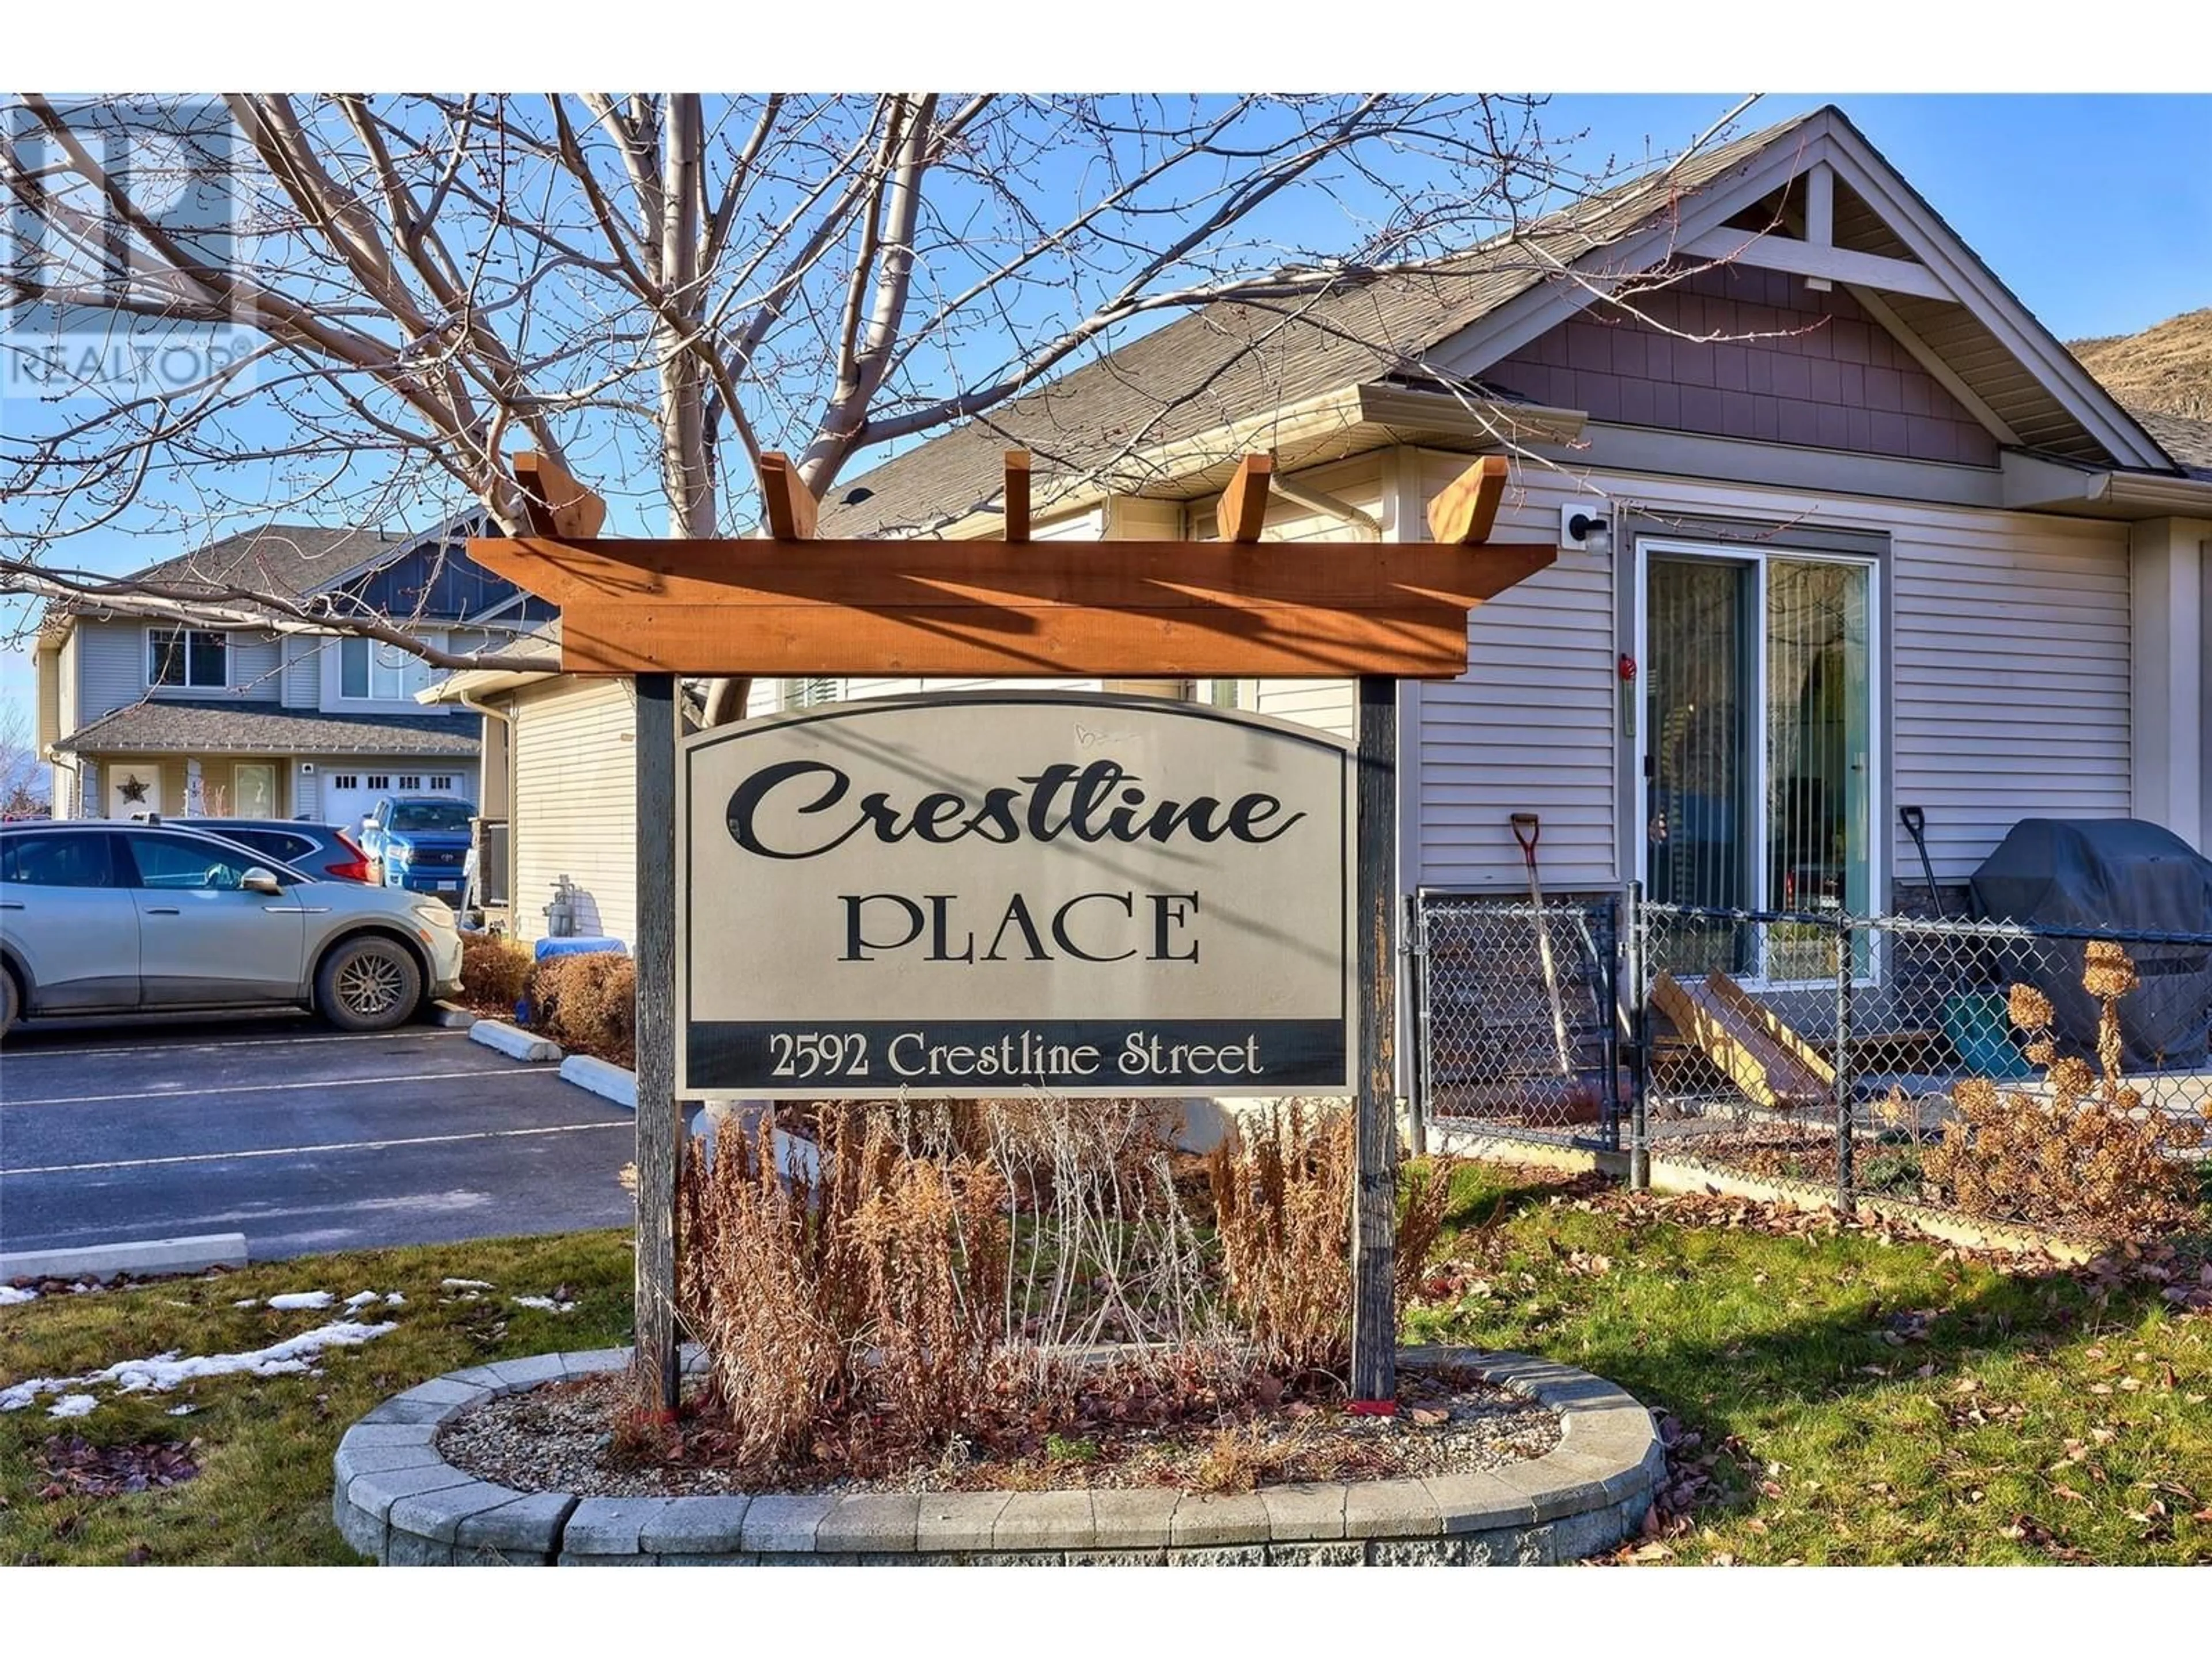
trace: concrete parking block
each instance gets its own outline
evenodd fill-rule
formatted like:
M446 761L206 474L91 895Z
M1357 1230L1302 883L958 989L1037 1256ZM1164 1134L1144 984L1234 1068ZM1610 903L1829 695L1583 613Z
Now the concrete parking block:
M1345 1536L1346 1486L1335 1483L1291 1483L1261 1487L1257 1494L1267 1514L1271 1540L1291 1541L1340 1539Z
M645 1522L640 1535L640 1547L647 1552L683 1553L696 1556L734 1553L740 1549L744 1516L752 1499L745 1495L725 1497L684 1497L664 1501L660 1511Z
M633 1071L595 1057L583 1054L569 1054L560 1061L559 1075L563 1081L634 1111L636 1105L636 1076Z
M1085 1490L1014 1492L1000 1516L994 1531L994 1548L1034 1551L1091 1548L1095 1540L1092 1494Z
M552 1041L499 1020L480 1018L468 1028L468 1038L515 1059L531 1062L550 1062L562 1060L563 1049Z
M925 1493L918 1505L916 1544L924 1552L988 1550L992 1547L994 1525L1012 1494L1006 1492Z
M814 1544L817 1552L904 1552L915 1548L920 1500L917 1495L892 1493L859 1493L842 1496L820 1521Z
M741 1543L745 1552L767 1553L812 1552L822 1521L837 1499L830 1494L769 1494L755 1496L743 1520Z

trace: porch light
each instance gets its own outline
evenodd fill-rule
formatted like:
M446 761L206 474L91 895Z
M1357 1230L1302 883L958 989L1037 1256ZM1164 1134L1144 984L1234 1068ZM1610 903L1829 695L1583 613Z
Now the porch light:
M1563 509L1562 539L1566 546L1602 556L1611 551L1610 519L1582 509L1569 507Z

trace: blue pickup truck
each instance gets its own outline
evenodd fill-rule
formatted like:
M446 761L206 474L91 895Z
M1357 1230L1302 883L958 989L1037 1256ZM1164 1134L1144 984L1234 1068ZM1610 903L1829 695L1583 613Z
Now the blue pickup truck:
M383 885L440 896L458 908L463 901L474 804L448 797L387 797L379 801L365 823L361 841L364 852L380 872Z

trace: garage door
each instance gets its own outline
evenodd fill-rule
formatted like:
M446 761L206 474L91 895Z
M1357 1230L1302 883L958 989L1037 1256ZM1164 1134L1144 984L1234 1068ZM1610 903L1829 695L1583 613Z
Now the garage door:
M349 763L327 766L321 774L318 814L321 821L337 825L358 836L362 821L385 796L395 794L446 796L471 801L471 775L465 770L398 770L384 763L373 769Z

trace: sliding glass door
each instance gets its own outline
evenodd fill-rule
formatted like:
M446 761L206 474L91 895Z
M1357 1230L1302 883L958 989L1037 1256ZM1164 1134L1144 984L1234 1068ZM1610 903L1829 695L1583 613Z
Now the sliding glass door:
M1801 915L1868 914L1874 893L1874 791L1877 771L1872 665L1873 567L1866 562L1778 552L1712 551L1645 544L1641 775L1644 781L1644 881L1654 899L1692 907L1778 910ZM1711 927L1706 965L1780 982L1833 975L1833 933L1815 925Z

